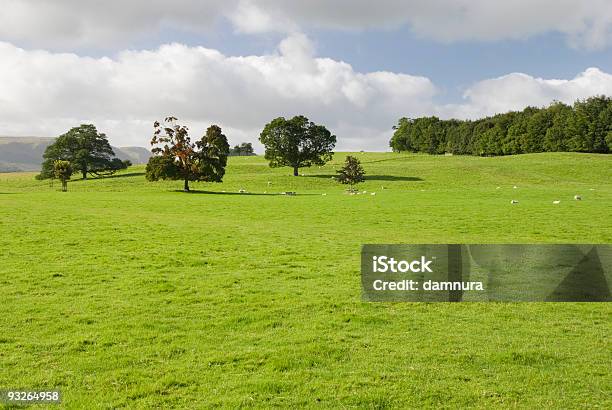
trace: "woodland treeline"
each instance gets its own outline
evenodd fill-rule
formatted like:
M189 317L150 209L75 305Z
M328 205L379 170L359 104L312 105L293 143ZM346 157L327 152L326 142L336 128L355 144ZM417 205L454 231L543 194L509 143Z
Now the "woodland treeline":
M544 108L528 107L518 112L509 112L475 120L442 120L436 117L408 118L401 118L396 126L390 145L393 150L434 154L450 153L464 155L495 156L527 153L568 151L577 152L606 153L612 152L612 97L597 96L582 100L578 100L571 106L557 101Z

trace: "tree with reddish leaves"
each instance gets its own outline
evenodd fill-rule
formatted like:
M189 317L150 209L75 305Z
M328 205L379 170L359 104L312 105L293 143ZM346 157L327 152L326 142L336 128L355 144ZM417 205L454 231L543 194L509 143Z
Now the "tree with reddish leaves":
M176 117L166 117L163 124L157 121L154 124L154 134L151 142L153 155L148 162L146 169L146 177L148 181L167 180L184 180L184 192L189 192L189 181L222 182L229 153L229 145L226 137L222 132L221 128L215 125L210 126L200 140L192 142L189 136L189 128L178 124Z

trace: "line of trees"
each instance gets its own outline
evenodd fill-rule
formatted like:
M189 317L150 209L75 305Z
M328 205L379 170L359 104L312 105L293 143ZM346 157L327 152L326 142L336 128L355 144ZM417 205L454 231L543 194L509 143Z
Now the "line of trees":
M557 101L545 108L529 107L519 112L510 112L476 120L441 120L436 117L400 118L389 146L395 151L422 152L432 154L446 153L489 156L552 151L566 151L608 153L612 151L612 97L597 96L575 102L572 107ZM228 155L254 155L251 143L244 143L231 149L220 127L212 124L198 141L191 141L188 128L177 123L176 117L168 117L162 122L154 122L154 134L151 142L153 155L146 166L146 178L150 181L165 179L184 181L184 191L189 191L189 181L223 182ZM270 167L292 167L294 176L299 176L299 168L326 164L332 157L337 138L323 125L316 124L302 115L288 119L281 117L274 119L263 128L259 140L265 147L265 155ZM88 174L103 175L127 168L130 164L116 158L105 135L97 132L95 125L83 124L60 136L45 152L40 178L57 178L62 180L64 190L72 172L80 172L85 180ZM353 185L363 180L363 171L355 157L348 157L339 181Z
M211 125L200 139L192 141L187 127L178 123L176 118L171 116L154 123L154 132L151 140L152 154L146 166L145 174L148 181L169 180L181 180L184 184L183 191L190 191L189 181L222 182L229 155L254 155L252 143L244 143L230 149L227 138L218 125ZM56 139L45 151L41 174L37 178L56 178L62 180L62 190L67 190L67 183L74 172L80 172L85 180L88 174L107 175L130 166L129 161L122 161L116 158L105 134L98 133L94 125L84 124L70 130ZM260 136L260 140L265 147L265 157L269 162L270 167L292 167L294 176L299 175L298 168L324 164L332 158L336 138L322 125L315 124L303 116L297 116L290 119L279 117L266 125Z
M434 154L450 153L464 155L495 156L527 153L567 151L577 152L608 153L612 152L612 97L597 96L582 100L578 100L571 106L556 101L546 108L527 107L523 111L504 113L476 120L442 120L434 116L413 119L401 118L397 125L393 127L395 131L390 141L391 148L397 152L407 151Z
M226 136L222 132L221 128L215 125L210 126L202 138L194 142L190 140L188 127L178 124L176 117L167 117L162 123L155 121L154 126L154 134L151 142L153 155L146 166L146 180L151 181L164 180L184 180L184 191L189 192L189 181L222 182L227 164L227 157L239 151L241 155L253 155L252 145L248 142L230 149ZM315 124L302 116L297 116L288 120L280 116L267 124L261 134L260 140L265 147L265 157L269 162L270 167L279 167L288 166L293 168L293 173L297 177L299 168L325 164L332 157L336 139L324 126Z

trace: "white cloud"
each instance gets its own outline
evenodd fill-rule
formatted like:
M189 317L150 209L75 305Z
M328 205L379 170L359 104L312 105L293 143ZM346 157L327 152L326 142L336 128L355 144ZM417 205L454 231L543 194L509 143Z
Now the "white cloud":
M285 0L177 0L173 1L153 0L108 0L101 2L94 0L4 0L0 17L0 40L33 47L51 47L64 50L89 46L128 46L131 40L146 38L165 28L195 32L210 30L219 19L228 18L236 30L246 33L278 32L291 33L310 27L343 30L388 29L408 24L420 36L446 42L470 40L489 41L504 39L522 39L542 33L557 32L565 34L571 46L598 49L608 47L612 42L612 3L608 0L524 0L502 1L480 0L334 0L289 1Z
M47 47L64 50L70 50L78 47L124 45L130 40L141 39L151 36L165 28L169 28L196 32L209 30L219 16L235 10L236 1L228 0L175 0L171 1L157 0L108 0L104 1L92 0L3 0L0 16L0 40L35 47Z
M581 99L596 95L612 95L612 75L595 68L588 68L574 78L569 80L535 78L522 73L513 73L498 78L481 81L475 84L465 91L464 95L465 103L457 105L449 105L441 107L438 111L442 117L476 118L497 113L513 110L520 110L527 106L546 106L555 100L571 104L577 99Z
M196 136L212 123L221 124L232 143L256 140L263 126L275 117L304 114L316 122L324 124L339 137L338 149L386 150L392 127L401 116L415 117L434 114L444 117L472 118L522 108L528 105L546 105L554 99L569 102L596 94L612 94L612 76L592 67L569 80L541 79L518 73L481 81L466 90L463 103L455 105L436 105L437 88L428 78L401 73L383 72L358 73L347 63L327 58L318 58L312 43L304 35L294 34L282 41L275 53L259 56L231 57L212 49L174 44L165 45L155 50L123 51L114 59L81 57L74 54L22 49L8 43L0 44L0 135L29 135L54 136L82 122L92 122L108 135L115 145L148 145L153 121L173 114L188 123Z
M260 56L228 57L215 50L178 44L165 45L154 51L124 51L114 59L80 57L74 54L22 50L8 43L0 43L0 79L0 134L55 135L83 121L92 121L118 145L146 144L150 135L152 122L171 114L191 124L194 132L200 133L212 122L220 124L234 143L248 140L255 141L266 122L280 115L289 116L303 114L337 132L341 132L340 124L351 124L351 134L345 137L360 140L364 147L377 148L380 142L370 140L369 127L388 129L404 111L424 114L437 90L428 78L386 72L358 73L348 64L330 59L315 57L313 46L305 36L297 34L282 41L276 53ZM350 148L341 141L339 147ZM340 141L346 136L338 134Z
M469 41L494 41L504 39L522 39L542 33L558 32L566 35L569 44L575 47L585 47L591 49L604 48L612 44L612 3L608 0L524 0L502 1L480 0L376 0L338 0L334 1L322 0L296 1L276 0L240 0L237 8L226 12L238 30L249 33L292 30L294 26L349 30L378 29L392 29L406 24L420 36L444 42ZM249 10L249 15L258 17L252 20L243 17L242 9ZM253 21L259 22L254 26Z

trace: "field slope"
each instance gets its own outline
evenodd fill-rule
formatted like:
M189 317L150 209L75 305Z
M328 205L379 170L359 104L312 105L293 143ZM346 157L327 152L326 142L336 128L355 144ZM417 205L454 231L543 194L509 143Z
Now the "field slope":
M270 169L261 157L232 157L223 184L193 183L194 193L177 192L182 182L146 183L142 167L134 167L111 178L70 182L68 193L59 193L59 185L33 180L34 173L0 174L0 286L0 388L60 388L67 408L309 407L386 408L427 407L612 408L610 303L465 303L459 304L363 303L360 296L359 253L363 243L612 243L612 156L584 154L539 154L492 158L358 153L369 179L359 187L369 193L350 197L331 178L345 157L339 153L329 165L303 170L304 176L292 178L290 169ZM297 191L297 196L274 195L283 191ZM579 193L584 201L572 200Z

